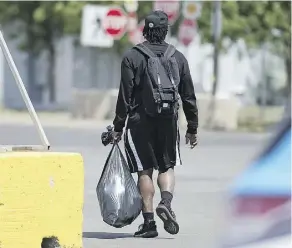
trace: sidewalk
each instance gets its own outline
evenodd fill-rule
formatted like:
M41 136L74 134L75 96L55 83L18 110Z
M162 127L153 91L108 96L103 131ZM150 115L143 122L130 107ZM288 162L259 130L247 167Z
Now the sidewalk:
M86 129L90 130L95 129L105 129L108 125L112 125L112 120L108 120L88 119L73 119L69 112L37 112L38 116L43 127L73 128L82 129ZM30 117L28 112L21 111L17 111L3 110L0 109L0 125L10 125L17 126L17 125L33 126L33 123ZM250 135L262 137L261 136L271 132L251 132L240 130L229 131L217 130L205 130L199 128L199 132L200 134L204 133L206 135L212 135L215 133L220 134L224 137L229 134L231 135L234 133L242 134L243 136ZM181 128L181 133L184 133L187 127L181 123L180 130Z
M90 119L86 120L80 119L73 119L69 113L63 112L41 112L37 113L41 123L44 126L57 127L80 128L104 128L108 125L112 124L112 120L104 120ZM15 125L34 125L30 117L28 112L16 111L12 111L0 110L0 124L10 125L8 124Z

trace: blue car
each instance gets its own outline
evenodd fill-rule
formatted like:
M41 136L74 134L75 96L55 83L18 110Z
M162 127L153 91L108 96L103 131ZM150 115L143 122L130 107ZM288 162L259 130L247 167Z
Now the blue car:
M282 122L278 128L278 132L260 156L232 183L229 195L227 225L224 229L223 248L284 248L292 247L291 240L291 119L289 114Z

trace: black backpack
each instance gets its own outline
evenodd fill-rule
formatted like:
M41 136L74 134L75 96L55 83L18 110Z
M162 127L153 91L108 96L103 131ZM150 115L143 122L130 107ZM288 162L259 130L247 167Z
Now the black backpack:
M169 45L164 55L160 56L155 55L147 46L142 43L135 46L135 48L147 57L147 64L144 76L142 88L141 92L142 96L142 103L145 110L147 114L153 117L170 117L176 115L178 111L179 107L179 101L178 86L180 79L178 65L176 60L174 56L173 56L176 50L174 46Z

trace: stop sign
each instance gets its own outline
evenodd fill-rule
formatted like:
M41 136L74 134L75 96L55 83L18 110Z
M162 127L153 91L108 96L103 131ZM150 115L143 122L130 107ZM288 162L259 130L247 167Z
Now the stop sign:
M186 46L188 46L193 40L197 32L197 25L195 20L188 19L184 19L180 25L178 35L179 41Z
M175 23L179 16L180 5L180 1L176 0L166 0L168 1L162 0L157 0L155 1L154 2L154 10L161 10L165 12L168 16L169 20L169 22L171 25Z
M126 30L127 24L127 17L122 9L118 7L110 8L104 19L102 23L103 23L103 27L106 33L112 37L114 39L120 39L124 34Z

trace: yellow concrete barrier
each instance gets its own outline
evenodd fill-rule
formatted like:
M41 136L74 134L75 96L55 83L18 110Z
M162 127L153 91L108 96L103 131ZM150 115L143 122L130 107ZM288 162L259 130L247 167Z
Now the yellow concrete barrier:
M43 238L53 236L58 238L62 247L74 248L78 248L82 247L82 228L83 216L82 211L83 205L84 183L84 177L83 160L80 154L70 153L38 152L9 152L0 154L0 248L40 248Z

